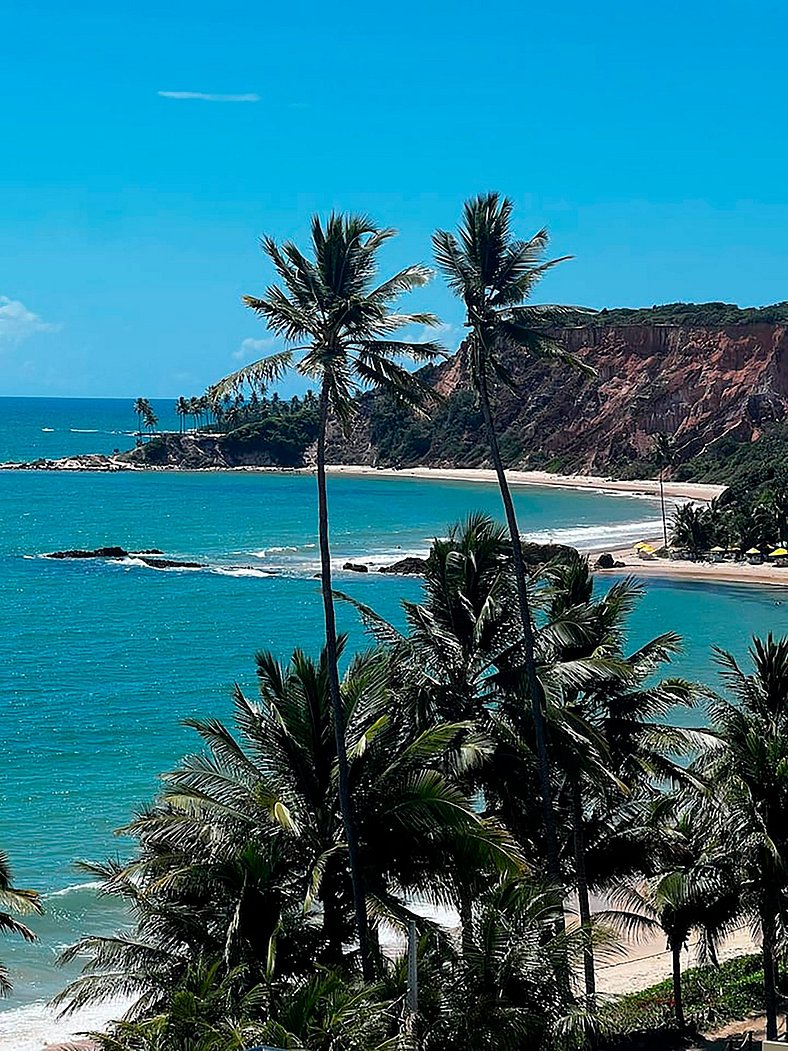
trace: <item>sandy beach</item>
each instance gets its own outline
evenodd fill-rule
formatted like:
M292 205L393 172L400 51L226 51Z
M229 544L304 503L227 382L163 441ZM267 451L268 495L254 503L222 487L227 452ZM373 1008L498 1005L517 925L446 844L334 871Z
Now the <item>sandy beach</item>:
M600 994L619 995L643 989L669 978L672 973L672 956L665 946L665 935L660 933L639 942L622 942L619 955L600 955L597 965L597 984ZM756 953L760 950L747 927L742 926L725 939L719 950L719 958L722 962L737 956ZM694 936L682 953L682 969L700 966L698 938Z
M510 470L505 473L511 485L555 487L569 489L598 491L628 495L648 495L658 497L660 489L658 479L632 480L618 480L600 476L573 474L569 475L540 471L524 471ZM401 469L379 468L361 465L329 465L326 470L329 474L384 477L398 477L431 480L472 482L493 484L497 482L495 470L479 468L440 468L418 467ZM718 497L727 486L690 482L665 481L664 486L665 496L675 499L707 502Z
M644 579L658 578L704 582L714 584L763 585L788 589L788 567L769 564L754 565L738 562L705 562L673 561L666 559L642 560L632 547L610 551L615 560L624 563L624 567L611 570L595 570L602 575L619 575L625 571ZM662 538L644 537L646 541L656 548L662 547Z

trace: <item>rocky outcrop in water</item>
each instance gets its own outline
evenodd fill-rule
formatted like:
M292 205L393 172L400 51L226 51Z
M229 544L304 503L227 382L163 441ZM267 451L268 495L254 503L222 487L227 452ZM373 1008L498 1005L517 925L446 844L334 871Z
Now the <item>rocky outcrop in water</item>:
M110 546L93 549L76 549L52 552L45 554L46 558L59 560L68 559L105 559L116 560L130 558L138 560L151 568L160 569L200 569L209 568L208 564L199 562L155 557L164 553L157 549L151 549L141 552L130 552L121 547Z
M409 556L388 566L380 567L379 572L385 574L412 575L424 575L427 564L426 560L413 556Z

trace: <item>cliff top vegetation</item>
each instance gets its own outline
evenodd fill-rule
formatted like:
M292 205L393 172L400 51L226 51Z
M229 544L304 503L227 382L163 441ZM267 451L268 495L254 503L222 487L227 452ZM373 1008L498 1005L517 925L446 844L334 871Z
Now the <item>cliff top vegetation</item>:
M678 302L639 308L605 308L592 314L580 311L568 313L563 320L562 327L610 327L626 325L655 325L697 327L715 327L732 325L773 324L788 324L788 301L760 307L740 307L734 304L713 302L699 304Z

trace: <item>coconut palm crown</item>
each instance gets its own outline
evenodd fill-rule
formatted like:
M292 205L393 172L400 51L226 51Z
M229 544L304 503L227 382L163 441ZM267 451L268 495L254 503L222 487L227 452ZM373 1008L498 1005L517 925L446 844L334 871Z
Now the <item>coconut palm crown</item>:
M543 228L527 241L514 238L511 228L512 202L493 191L467 200L457 234L440 230L433 235L434 257L449 286L464 304L469 335L466 344L471 377L479 399L513 548L514 571L524 646L524 684L533 716L550 875L556 883L560 878L555 817L552 802L550 766L545 728L544 693L537 675L534 651L534 634L524 566L520 546L520 534L499 445L490 399L490 385L498 381L515 390L515 383L503 358L515 348L540 357L551 357L585 369L577 360L567 353L550 333L550 328L567 308L524 304L542 275L564 259L544 260L548 239L547 231Z
M397 231L380 228L366 216L332 213L324 224L318 215L311 220L311 257L306 255L290 240L281 245L266 235L260 242L282 281L269 287L261 297L246 295L242 301L262 318L271 330L292 346L245 366L213 386L210 393L222 395L248 387L259 389L272 384L291 368L319 383L330 409L341 423L348 424L353 412L353 396L364 385L382 386L406 403L420 404L425 388L394 358L406 356L416 361L428 361L443 353L438 343L394 339L395 334L409 326L434 326L440 322L430 313L399 313L392 309L399 297L428 283L433 272L421 264L412 265L377 284L377 252Z
M404 355L416 361L428 361L442 352L435 342L416 343L393 338L402 329L413 325L434 326L438 319L429 313L398 313L392 308L400 296L426 284L432 272L421 264L408 267L377 284L377 252L394 234L394 230L378 228L367 216L332 214L325 223L317 216L312 219L310 255L305 255L291 240L278 245L270 236L261 241L282 282L271 285L261 297L246 296L243 301L267 322L268 327L290 346L228 376L208 392L213 399L244 388L260 389L277 380L290 368L318 382L320 391L317 453L318 527L329 683L337 747L339 799L344 823L364 978L369 982L375 975L369 940L365 889L359 860L344 735L344 716L340 693L336 631L333 600L325 462L327 427L331 414L347 430L354 411L354 395L367 384L385 389L400 402L414 407L422 401L427 389L395 359Z

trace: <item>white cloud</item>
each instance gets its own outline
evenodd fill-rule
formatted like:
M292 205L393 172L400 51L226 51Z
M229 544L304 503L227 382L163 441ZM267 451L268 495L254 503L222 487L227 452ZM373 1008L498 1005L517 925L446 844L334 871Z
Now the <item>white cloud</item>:
M38 332L47 332L56 331L59 326L46 322L36 314L31 311L21 302L5 296L0 296L0 348L17 345Z
M186 91L158 91L157 93L160 97L178 100L196 100L209 102L232 103L255 103L260 101L260 96L255 93L233 94L220 94Z
M256 339L250 338L246 338L242 342L239 348L232 353L231 357L238 362L244 362L257 360L270 354L278 345L278 341L273 338Z

